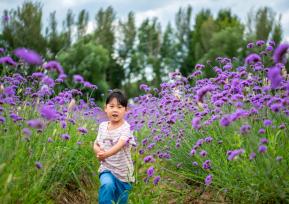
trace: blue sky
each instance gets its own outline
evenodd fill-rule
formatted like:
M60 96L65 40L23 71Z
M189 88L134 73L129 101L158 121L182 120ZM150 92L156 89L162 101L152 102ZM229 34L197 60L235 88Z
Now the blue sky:
M164 27L168 21L174 22L174 18L175 14L180 7L186 7L187 5L191 5L193 9L193 16L198 13L202 9L209 8L215 16L221 8L230 8L234 14L235 14L240 18L242 22L246 22L247 15L251 8L256 10L260 7L267 6L271 7L278 14L282 14L282 19L281 21L285 35L284 39L289 42L289 0L211 0L40 0L43 6L43 22L45 26L48 22L49 13L55 11L59 22L63 20L67 10L72 9L76 13L85 8L90 14L90 18L89 29L92 30L94 26L93 20L96 13L100 8L105 8L110 5L115 9L118 19L125 19L129 11L134 11L136 15L136 21L138 26L142 21L142 20L148 17L157 17ZM15 9L22 4L23 0L0 0L0 13L2 13L4 9Z

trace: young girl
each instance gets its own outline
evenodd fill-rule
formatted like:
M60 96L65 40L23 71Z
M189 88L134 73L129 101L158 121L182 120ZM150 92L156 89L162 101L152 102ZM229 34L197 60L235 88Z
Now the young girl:
M97 158L101 163L99 170L99 176L101 185L99 191L99 204L105 204L118 203L123 204L127 203L128 197L128 193L132 187L132 182L134 182L133 169L133 164L130 152L131 145L135 145L134 139L129 124L125 121L124 117L127 111L127 104L128 102L126 96L119 90L113 90L106 99L106 104L104 110L106 113L109 121L100 123L97 137L94 143L94 150Z

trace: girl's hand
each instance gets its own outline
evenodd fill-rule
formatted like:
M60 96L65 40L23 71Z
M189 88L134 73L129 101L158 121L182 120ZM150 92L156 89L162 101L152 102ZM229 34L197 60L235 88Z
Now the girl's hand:
M97 155L98 160L103 161L108 157L107 153L104 151L102 150L98 152Z

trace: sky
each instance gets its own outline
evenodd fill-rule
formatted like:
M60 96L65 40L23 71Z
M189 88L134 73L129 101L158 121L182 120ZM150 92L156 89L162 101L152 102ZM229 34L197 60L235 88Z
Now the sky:
M174 25L174 18L176 13L180 7L184 8L191 4L193 11L192 10L193 18L202 9L210 9L215 17L220 9L230 8L233 14L237 15L244 24L247 18L248 13L251 9L256 10L261 7L267 6L272 8L276 13L276 18L280 13L282 16L281 22L284 34L285 41L289 42L289 0L213 0L39 0L43 7L43 24L48 25L49 14L55 10L58 22L62 22L68 9L70 9L76 14L83 9L85 9L89 12L90 16L89 30L93 30L94 26L94 19L95 15L100 8L107 8L108 6L112 6L116 12L117 18L125 20L129 11L134 11L136 18L136 24L140 25L143 20L148 17L150 18L157 17L164 28L169 21ZM0 0L0 14L2 15L4 9L15 9L23 3L23 0Z

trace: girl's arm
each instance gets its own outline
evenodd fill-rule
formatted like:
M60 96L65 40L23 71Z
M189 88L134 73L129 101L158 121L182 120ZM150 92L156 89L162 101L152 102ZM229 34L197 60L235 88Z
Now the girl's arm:
M103 151L98 153L97 156L98 158L102 160L115 154L121 150L121 148L123 148L126 144L126 140L120 139L119 139L117 143L111 148L107 151Z

